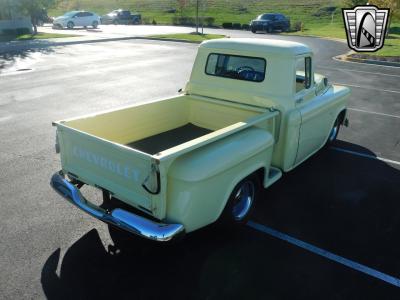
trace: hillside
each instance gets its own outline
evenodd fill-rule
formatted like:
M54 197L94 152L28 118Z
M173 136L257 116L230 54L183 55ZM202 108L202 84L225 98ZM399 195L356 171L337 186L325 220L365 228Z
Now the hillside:
M266 12L280 12L290 17L293 23L301 19L307 27L308 24L329 24L332 20L332 16L329 7L338 7L341 1L327 0L249 0L245 1L235 0L200 0L200 15L207 17L212 17L215 19L213 23L218 26L225 22L248 24L251 19L260 14ZM141 13L145 20L151 22L155 20L157 24L171 24L174 17L195 15L195 5L196 1L192 0L84 0L63 0L57 8L50 11L50 15L59 15L69 10L78 9L90 10L102 14L106 13L114 9L122 8ZM336 9L333 15L333 23L342 22L340 9Z
M292 26L302 21L302 30L291 34L313 35L346 39L342 17L341 6L342 0L246 0L199 0L200 6L200 16L204 17L205 24L220 26L225 22L247 24L259 14L267 12L280 12L290 17ZM84 10L93 11L101 15L118 8L127 9L133 12L141 13L143 22L149 24L171 24L193 25L195 13L196 0L60 0L58 7L49 11L49 15L54 16L60 15L70 10ZM377 52L376 55L398 56L400 52L400 26L398 18L391 23L391 36L386 40L385 48ZM176 22L177 18L181 21ZM180 22L183 20L188 23Z

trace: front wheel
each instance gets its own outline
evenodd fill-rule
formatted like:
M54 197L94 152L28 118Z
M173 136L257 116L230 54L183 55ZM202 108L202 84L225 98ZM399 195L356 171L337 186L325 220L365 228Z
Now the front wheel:
M333 143L336 139L338 135L340 128L340 115L335 121L335 122L330 132L326 143L325 146L329 146L333 144Z
M92 26L95 30L97 28L99 24L98 21L94 21L92 24Z
M67 28L69 29L73 29L74 27L74 23L70 21L70 22L67 23Z
M251 32L254 33L256 33L256 29L255 28L251 28Z
M261 191L261 187L259 179L256 175L251 175L240 182L236 186L230 196L223 212L220 220L221 224L226 225L238 225L245 224L250 216L256 202L259 196Z

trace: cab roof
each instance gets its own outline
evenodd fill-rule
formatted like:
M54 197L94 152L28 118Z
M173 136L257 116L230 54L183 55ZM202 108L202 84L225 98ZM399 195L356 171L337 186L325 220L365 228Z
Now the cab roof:
M200 46L202 48L232 50L255 52L275 54L290 56L294 56L311 52L311 49L307 46L303 44L289 41L272 39L250 38L224 38L222 39L216 39L203 42Z

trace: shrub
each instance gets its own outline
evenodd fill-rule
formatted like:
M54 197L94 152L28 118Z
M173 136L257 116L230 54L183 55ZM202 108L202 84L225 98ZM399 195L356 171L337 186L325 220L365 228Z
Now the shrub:
M178 25L193 26L196 24L195 18L191 17L179 16L175 16L174 18L173 16L172 22L174 25Z
M239 23L233 23L232 25L233 29L240 29L238 30L242 29L242 25Z
M3 29L2 31L4 35L16 35L16 30L14 29Z
M18 28L16 29L16 33L17 35L21 35L30 34L31 33L29 29L27 28Z
M148 25L151 24L150 18L148 17L143 17L142 20L142 24Z
M213 17L205 17L204 16L203 21L205 24L205 25L209 26L213 26L215 21L215 18Z
M303 31L304 29L304 23L301 21L296 21L293 26L294 31Z
M157 25L157 23L155 19L153 19L152 24L153 25Z
M245 30L250 30L250 25L248 24L242 24L242 29Z
M233 28L233 24L232 23L226 22L227 23L222 23L222 27L226 29L232 29Z
M327 7L322 7L320 8L315 12L311 15L318 17L331 16L336 11L337 7L333 6L325 6Z

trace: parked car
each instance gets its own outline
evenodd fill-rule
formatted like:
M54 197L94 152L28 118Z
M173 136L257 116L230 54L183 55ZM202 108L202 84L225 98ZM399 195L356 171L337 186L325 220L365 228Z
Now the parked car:
M116 244L121 242L118 228L157 241L168 241L217 221L225 225L245 224L263 188L267 188L281 178L283 173L294 169L323 147L334 142L342 124L347 125L346 110L350 88L330 84L325 76L314 73L315 68L312 50L304 44L280 40L258 39L219 39L201 43L189 81L180 95L170 98L56 122L56 151L61 154L62 169L52 176L51 185L62 197L90 215L109 224L110 234ZM79 189L86 184L102 190L104 203L99 206L86 199Z
M257 19L251 21L250 26L251 32L255 33L258 31L262 31L270 33L274 31L275 30L279 30L284 31L286 32L290 30L290 22L289 18L288 18L282 14L276 13L268 13L257 16Z
M68 12L62 16L55 18L53 22L53 28L65 28L71 29L75 27L85 27L92 26L93 28L97 28L100 23L100 17L96 14L91 12L83 11L70 11L72 12Z
M129 10L125 10L119 9L120 10L115 10L101 17L101 23L104 24L112 24L116 25L121 24L140 24L141 22L141 15L139 14L132 14Z

